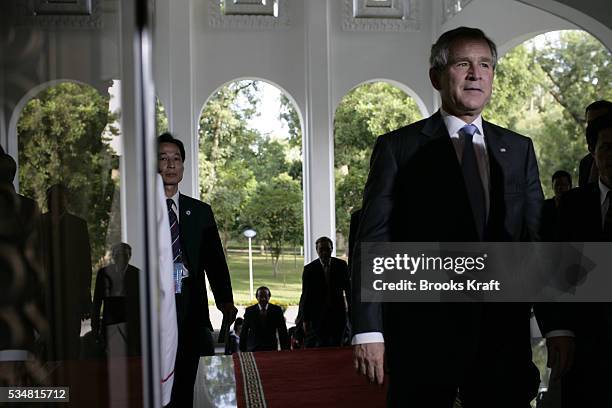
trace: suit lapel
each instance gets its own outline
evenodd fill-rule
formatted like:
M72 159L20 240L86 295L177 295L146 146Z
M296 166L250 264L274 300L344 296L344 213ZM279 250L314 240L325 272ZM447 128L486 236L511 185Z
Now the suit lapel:
M189 245L194 243L196 241L197 235L196 225L191 218L193 217L194 210L190 204L190 201L186 199L183 194L179 194L179 206L180 210L179 219L181 243L186 264L190 270L195 266L190 261L190 255L192 252Z
M602 239L603 235L602 222L601 206L600 197L600 191L598 185L599 184L595 182L588 185L588 197L585 201L585 206L589 206L587 207L585 212L588 218L586 227L588 231L597 231L599 238L597 239Z

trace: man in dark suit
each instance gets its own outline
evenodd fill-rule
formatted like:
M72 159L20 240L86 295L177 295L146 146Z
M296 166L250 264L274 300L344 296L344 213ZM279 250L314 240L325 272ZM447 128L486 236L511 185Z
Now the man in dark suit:
M69 212L69 189L61 183L51 186L47 191L47 202L48 212L41 216L41 242L43 263L47 281L46 304L50 328L49 360L79 359L81 321L89 317L91 309L91 284L92 274L91 251L87 224L85 220Z
M349 244L348 253L348 263L349 271L351 270L351 266L354 261L353 256L354 246L361 216L361 210L360 208L351 213L349 228L349 233L348 246Z
M576 339L576 349L574 363L568 373L562 380L562 408L612 408L612 394L609 389L612 382L612 348L612 303L584 303L582 304L565 304L568 316L571 320L571 327ZM561 211L560 240L567 242L608 242L612 241L612 165L612 114L609 113L592 121L587 128L587 135L590 144L594 145L593 152L594 160L599 176L599 180L570 191L562 198Z
M552 184L554 193L554 197L544 201L542 212L541 227L540 233L542 241L546 241L547 242L556 240L558 235L559 221L559 209L562 195L572 188L572 184L571 175L567 172L563 170L557 170L552 176Z
M543 197L533 145L530 139L482 120L481 113L491 96L497 54L495 44L479 29L461 27L444 33L432 47L429 72L432 85L440 94L443 107L431 117L379 137L373 151L368 179L365 187L360 224L355 250L355 259L361 259L360 242L444 242L515 241L537 239ZM529 304L433 303L381 303L361 301L361 264L355 261L352 273L354 367L373 382L383 383L385 352L389 377L388 406L408 407L451 408L458 392L464 407L527 407L537 393L539 378L537 369L531 361ZM556 337L551 342L551 348L568 341L566 337Z
M350 286L347 265L345 261L331 256L333 249L333 243L329 237L320 237L316 242L316 250L319 257L304 267L302 278L302 298L303 326L305 334L305 347L317 347L340 346L347 323L347 304L350 308Z
M579 164L579 176L578 185L583 186L587 184L598 180L598 176L597 167L595 166L592 153L595 147L588 143L590 142L587 137L587 144L589 152L581 160ZM586 109L586 119L587 125L595 119L600 116L607 113L612 112L612 102L605 100L599 100L590 104Z
M212 336L213 329L208 312L206 288L204 275L205 271L212 289L217 307L230 322L234 320L237 310L234 305L229 272L212 210L209 205L180 193L178 187L183 177L185 157L185 152L182 142L167 132L158 137L158 154L159 172L162 178L167 199L173 250L178 333L178 345L171 405L175 407L191 406L193 401L193 391L200 355L214 355L214 346Z
M279 341L282 350L289 350L290 344L286 324L282 309L279 306L269 303L271 295L269 288L263 286L256 289L256 298L258 303L247 308L245 312L243 325L241 330L240 345L240 351L274 351L278 350Z
M34 200L20 194L16 194L19 205L19 217L20 225L24 228L26 233L32 232L35 228L40 216L40 211L37 204ZM15 160L9 154L0 153L0 182L6 183L7 186L14 191L14 181L17 168Z

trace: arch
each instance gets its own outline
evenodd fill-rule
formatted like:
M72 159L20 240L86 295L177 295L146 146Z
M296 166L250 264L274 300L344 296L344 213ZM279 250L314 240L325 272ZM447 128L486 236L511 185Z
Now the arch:
M566 20L574 24L591 35L596 38L607 48L612 52L612 29L589 15L577 9L564 4L560 1L544 0L517 0L520 2L539 9Z
M246 227L260 228L256 225L249 225L250 221L257 224L271 235L259 234L255 239L264 238L273 260L273 282L278 283L276 273L281 269L287 272L287 279L294 280L298 278L297 270L278 255L293 252L301 257L299 248L304 241L307 223L304 216L307 206L306 196L305 133L304 117L293 96L274 82L256 77L247 76L233 79L218 86L208 96L199 111L197 129L193 143L201 159L206 158L206 164L199 167L197 184L200 195L213 206L222 242L229 260L242 263L244 255L230 249L235 244L244 249L240 230ZM216 104L222 100L223 110L228 106L233 111L252 108L261 114L261 122L255 115L242 122L245 132L235 132L231 126L222 131L221 137L211 137L219 128L215 113L209 109ZM223 159L216 161L212 160L210 147L227 145L229 136L241 133L243 149L234 149L232 155L240 160L227 160L223 154L218 155ZM290 107L291 136L300 136L291 139L294 143L285 143L285 128L281 128L281 119L277 118L276 101L281 95ZM255 83L259 91L246 89L259 99L256 104L242 103L242 94L225 93L227 89L238 90L245 84ZM269 214L283 214L284 222L271 222ZM272 237L282 237L282 248ZM238 288L240 296L244 296L244 288ZM196 148L206 145L202 150ZM194 165L200 162L194 159Z
M347 242L351 235L352 214L361 207L363 192L369 170L369 161L377 136L429 116L429 112L419 97L406 86L395 81L373 79L362 82L344 95L334 111L333 129L334 143L334 175L336 239L338 239L337 250L342 250L348 255L350 247ZM397 102L399 108L393 108Z
M33 87L21 97L21 99L16 103L10 118L7 135L7 153L13 157L19 168L18 147L18 143L17 124L21 116L22 111L30 100L46 89L59 84L69 82L91 87L99 92L99 89L88 83L81 81L68 78L60 78L41 83ZM19 192L19 181L16 177L15 184L15 189Z
M423 117L427 117L431 115L428 108L421 98L412 88L405 84L401 82L392 79L382 78L373 78L358 83L353 86L345 92L340 95L340 97L333 101L334 105L333 108L333 112L334 116L338 107L346 95L355 89L365 84L373 83L378 82L384 82L389 84L401 90L413 99L418 106L419 110Z
M265 78L253 76L246 76L242 77L238 77L224 82L215 88L206 98L202 104L198 114L195 119L196 120L196 124L195 128L198 129L199 121L205 107L209 102L213 95L215 95L222 87L234 82L249 80L265 82L266 83L273 86L281 91L290 101L293 105L298 115L300 122L302 137L305 137L304 115L300 106L290 92L287 91L284 87L273 81ZM198 138L197 132L194 137ZM199 180L197 180L199 186Z

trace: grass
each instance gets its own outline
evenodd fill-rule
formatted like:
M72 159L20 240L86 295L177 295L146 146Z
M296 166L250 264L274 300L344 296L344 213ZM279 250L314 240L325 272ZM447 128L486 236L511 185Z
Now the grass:
M269 255L261 255L257 250L253 255L253 273L254 281L253 286L254 290L261 286L268 286L272 294L271 302L280 305L298 305L301 292L301 279L303 268L303 257L299 255L295 256L291 254L282 255L279 264L278 276L274 279L272 259ZM255 303L254 296L249 293L249 266L247 253L229 251L227 258L232 283L234 303L242 305Z

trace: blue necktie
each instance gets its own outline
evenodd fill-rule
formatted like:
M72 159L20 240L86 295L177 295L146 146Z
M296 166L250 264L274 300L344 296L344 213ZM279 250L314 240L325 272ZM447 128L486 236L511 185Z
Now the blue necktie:
M469 124L460 129L458 133L464 138L464 142L462 160L461 166L466 188L474 219L476 229L480 240L483 240L486 221L486 211L485 194L475 153L473 143L473 136L478 130L475 125Z
M169 218L171 237L172 242L173 262L176 263L181 263L182 259L181 252L182 252L180 240L180 233L178 219L173 209L173 205L174 203L172 199L167 199L167 202Z

